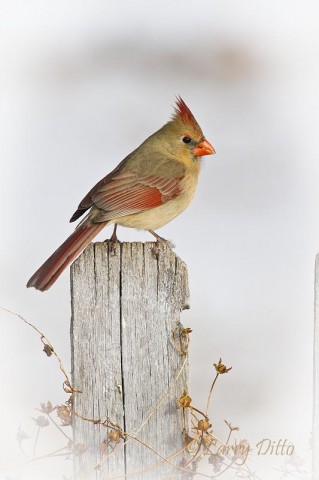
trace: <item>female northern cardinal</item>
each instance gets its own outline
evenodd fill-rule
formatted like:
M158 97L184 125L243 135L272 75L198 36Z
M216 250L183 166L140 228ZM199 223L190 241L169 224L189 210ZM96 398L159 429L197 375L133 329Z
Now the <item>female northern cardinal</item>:
M74 222L90 208L89 212L68 238L36 272L27 283L27 287L34 287L42 291L49 289L63 271L72 261L106 225L115 224L112 240L116 241L116 225L146 230L153 234L158 241L163 240L154 231L166 224L186 209L193 197L197 185L201 156L215 153L213 146L206 140L200 127L184 101L178 96L174 113L170 121L148 138L135 150L126 157L115 169L96 184L84 198L69 221Z

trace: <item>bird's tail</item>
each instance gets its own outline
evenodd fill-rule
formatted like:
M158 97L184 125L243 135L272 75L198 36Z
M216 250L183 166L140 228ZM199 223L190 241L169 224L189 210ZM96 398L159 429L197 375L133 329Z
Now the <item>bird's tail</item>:
M107 222L92 224L90 225L80 224L75 230L67 239L45 262L34 274L27 283L27 287L33 287L39 290L44 291L49 289L65 269L77 255L81 253L84 249L91 241L105 226Z

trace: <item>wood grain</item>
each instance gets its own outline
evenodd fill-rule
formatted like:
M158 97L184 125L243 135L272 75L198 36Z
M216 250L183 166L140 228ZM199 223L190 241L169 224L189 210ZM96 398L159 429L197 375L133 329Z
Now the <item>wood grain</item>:
M73 385L82 392L75 395L74 410L84 417L104 420L108 418L133 437L127 437L125 447L122 439L115 449L108 441L108 429L74 417L73 423L75 448L79 452L74 459L74 479L79 480L102 480L136 472L132 479L162 479L167 475L178 472L150 450L153 449L164 457L168 457L183 447L181 411L177 407L177 399L188 386L188 365L174 341L173 333L176 328L180 328L180 313L188 304L188 291L187 268L166 244L162 244L156 257L153 253L154 243L117 243L113 252L109 243L105 242L90 245L72 265L71 272L72 317L71 326L72 366ZM143 424L173 383L172 388L167 397L143 426ZM185 361L186 366L175 385L176 376ZM181 462L182 454L171 460L177 464ZM101 455L101 443L109 455ZM148 445L151 449L139 443L136 439Z

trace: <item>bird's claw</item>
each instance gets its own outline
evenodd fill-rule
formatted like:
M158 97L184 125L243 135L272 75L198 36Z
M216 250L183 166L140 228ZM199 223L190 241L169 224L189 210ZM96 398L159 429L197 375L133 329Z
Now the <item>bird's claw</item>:
M150 233L156 238L156 242L153 248L152 249L152 253L155 258L158 258L160 250L160 246L164 244L165 244L170 248L172 249L176 246L169 240L167 240L158 235L155 231L151 230L149 230L149 234Z
M111 238L110 243L110 252L111 256L116 256L117 253L116 248L118 242L119 244L118 240L112 240Z
M117 224L115 224L113 232L110 238L111 239L106 239L105 242L109 242L110 244L110 252L111 256L115 256L116 254L116 244L119 243L116 233L117 228Z
M160 251L162 245L166 245L170 248L172 249L176 247L175 246L174 243L169 240L167 240L160 238L162 239L157 239L152 249L152 253L155 258L158 258Z
M154 258L158 259L159 254L160 250L160 247L162 243L161 241L156 241L152 249L152 254Z

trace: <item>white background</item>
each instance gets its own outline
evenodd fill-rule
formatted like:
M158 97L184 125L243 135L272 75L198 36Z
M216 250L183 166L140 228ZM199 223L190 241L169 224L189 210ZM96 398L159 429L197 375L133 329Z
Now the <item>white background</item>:
M225 418L241 428L236 438L247 438L253 447L262 438L290 440L300 457L309 459L312 412L313 268L319 238L318 207L318 6L314 0L247 1L229 0L103 2L97 0L67 1L1 1L0 6L1 256L1 305L25 316L44 331L69 367L69 329L70 311L68 273L64 274L49 292L42 293L24 288L29 277L74 228L67 222L83 195L127 154L169 119L176 94L183 96L218 153L204 159L198 192L189 210L158 233L176 242L176 252L188 264L191 294L191 310L183 314L183 323L193 329L191 349L192 396L198 408L204 407L213 373L212 363L220 357L233 371L217 380L212 417L216 435L226 438ZM0 361L1 406L0 411L0 479L61 479L70 474L71 462L51 460L30 465L23 469L11 466L22 458L15 437L19 426L35 438L34 422L40 402L61 403L67 399L61 388L62 377L53 360L44 357L38 337L16 318L1 312ZM253 453L254 468L265 479L280 479L280 472L273 469L284 461L270 456L259 459ZM119 229L120 240L150 240L149 234ZM45 431L37 452L45 454ZM25 440L25 449L32 453L33 440ZM110 233L110 228L98 238L105 239ZM63 438L54 439L62 447Z

